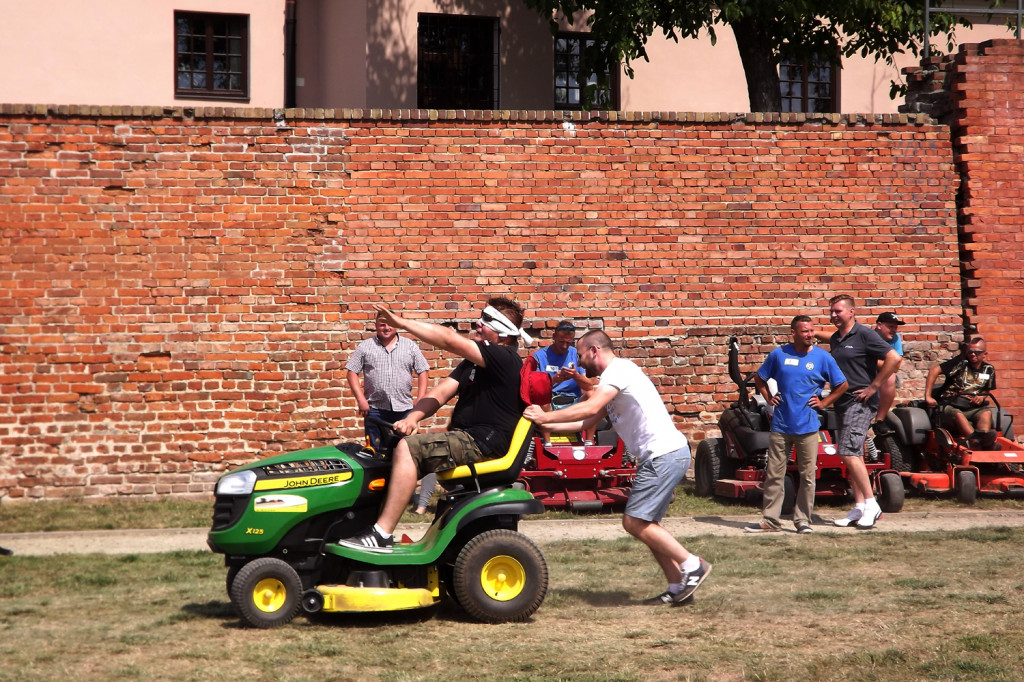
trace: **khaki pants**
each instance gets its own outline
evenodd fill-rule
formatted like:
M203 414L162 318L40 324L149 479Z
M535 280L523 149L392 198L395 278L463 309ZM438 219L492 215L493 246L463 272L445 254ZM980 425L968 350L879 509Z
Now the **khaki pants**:
M810 523L814 503L816 463L818 447L818 432L805 434L793 435L779 433L772 431L770 435L766 472L767 476L763 488L763 518L775 526L781 526L780 520L784 498L784 479L789 455L795 445L799 472L799 480L793 517L795 525L799 525L803 522Z

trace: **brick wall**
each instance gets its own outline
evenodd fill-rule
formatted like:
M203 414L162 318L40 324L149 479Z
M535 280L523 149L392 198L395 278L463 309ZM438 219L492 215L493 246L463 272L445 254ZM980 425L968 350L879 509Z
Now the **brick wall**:
M510 294L526 306L529 325L544 334L563 316L606 329L655 377L681 429L695 440L715 431L716 417L736 393L725 372L726 338L739 333L750 372L775 343L787 339L789 318L807 312L826 326L825 300L839 291L857 296L865 323L884 308L907 316L904 397L918 396L924 370L956 340L961 314L955 200L958 183L947 129L926 118L727 114L564 114L552 112L450 112L26 107L0 104L0 491L11 499L118 495L207 494L218 473L233 462L359 435L354 403L343 382L348 350L369 333L372 302L387 301L406 314L467 329L481 301L489 294ZM434 377L443 376L452 359L429 351Z
M962 46L956 54L933 59L908 73L908 111L928 113L950 126L961 185L958 215L961 269L964 301L964 327L969 335L980 334L988 342L989 360L997 368L999 402L1018 418L1024 418L1024 357L1019 339L1024 335L1024 318L1018 313L1024 306L1024 148L1019 132L1024 126L1024 42L1013 40L997 40Z

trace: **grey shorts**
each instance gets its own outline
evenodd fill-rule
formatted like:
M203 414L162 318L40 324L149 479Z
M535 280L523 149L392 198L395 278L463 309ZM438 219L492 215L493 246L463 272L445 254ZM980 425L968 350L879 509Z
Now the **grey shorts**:
M679 450L649 459L639 465L625 509L626 515L649 522L659 522L664 516L673 498L675 489L683 479L690 465L691 454L688 445Z
M840 456L854 456L861 457L864 453L864 443L870 426L877 413L877 408L858 402L853 402L843 408L836 410L838 420L837 439L837 451Z
M480 461L485 458L474 440L467 432L457 431L435 432L413 435L405 438L406 443L421 475L432 472L446 471L462 465Z

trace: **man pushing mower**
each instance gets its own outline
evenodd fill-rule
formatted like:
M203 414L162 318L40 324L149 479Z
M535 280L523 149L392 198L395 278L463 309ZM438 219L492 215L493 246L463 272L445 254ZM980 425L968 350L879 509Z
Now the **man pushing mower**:
M622 524L626 531L647 545L668 580L668 587L663 593L642 601L647 605L681 605L689 599L711 572L713 565L686 550L660 523L690 463L690 450L685 436L676 429L669 414L654 385L638 366L630 360L617 357L607 334L600 330L590 330L577 341L578 363L591 376L600 376L600 382L586 400L557 411L547 412L535 405L528 406L523 416L549 432L571 432L591 429L606 415L630 452L637 456L637 472L626 506Z

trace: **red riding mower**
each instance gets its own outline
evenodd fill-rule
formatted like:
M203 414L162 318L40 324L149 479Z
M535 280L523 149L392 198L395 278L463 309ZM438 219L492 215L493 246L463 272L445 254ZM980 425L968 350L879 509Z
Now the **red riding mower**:
M600 429L600 424L593 440L585 440L581 434L552 435L549 441L539 436L534 439L533 456L528 460L520 474L518 485L530 492L548 508L569 509L575 512L598 512L607 507L623 506L628 498L635 473L635 463L614 431L609 428Z
M635 472L635 459L626 451L622 442L605 418L595 429L594 434L553 434L547 439L537 431L529 454L515 486L529 492L547 508L568 509L577 512L599 512L605 507L623 506L628 498ZM550 375L537 369L531 357L524 365L522 373L522 398L527 403L541 405L559 401L559 396L552 397Z
M760 500L765 480L771 416L759 394L752 400L748 394L754 385L752 374L744 378L739 367L739 342L735 336L729 339L729 376L739 387L739 399L723 412L718 423L723 438L706 438L697 445L694 462L695 493L700 496L715 496L745 500L754 503ZM851 492L847 470L837 452L834 437L837 421L834 410L821 411L816 478L816 496L846 498ZM904 488L898 471L906 467L897 457L873 455L874 450L868 445L865 461L875 494L884 513L897 513L903 508ZM790 453L784 485L783 513L791 513L795 504L798 469L794 452Z
M915 492L954 493L958 501L964 504L973 504L979 492L983 494L1014 496L1024 496L1024 448L1015 442L1011 416L1003 412L994 396L986 394L991 401L996 436L988 447L953 435L941 425L941 406L928 410L924 401L915 401L890 411L885 422L893 434L878 439L879 449L895 459L902 459L912 466L901 475L908 489Z

